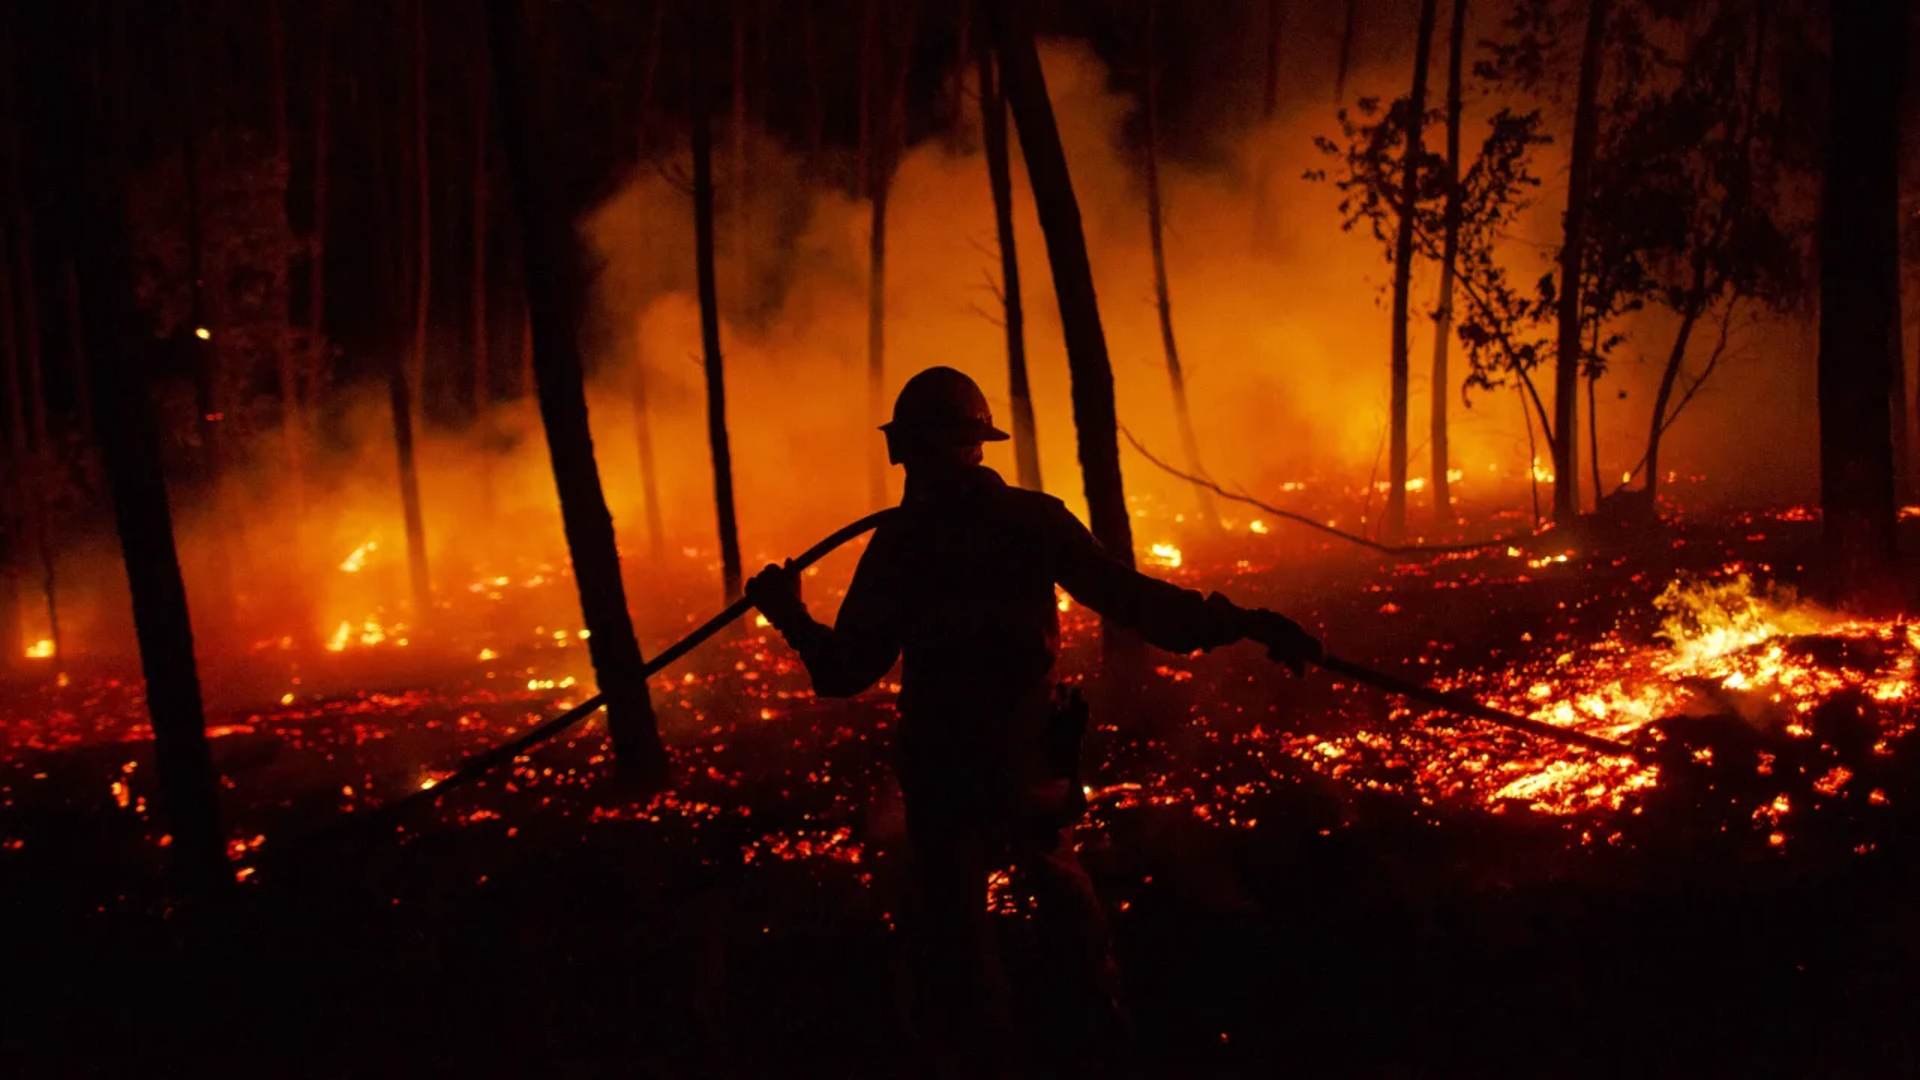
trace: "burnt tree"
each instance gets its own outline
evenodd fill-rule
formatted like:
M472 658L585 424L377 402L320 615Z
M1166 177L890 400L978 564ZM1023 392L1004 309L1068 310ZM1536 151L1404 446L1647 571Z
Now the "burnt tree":
M416 618L425 618L431 610L432 599L414 445L413 396L403 340L407 309L404 286L407 265L406 246L401 234L403 192L396 180L400 170L391 163L398 146L389 147L378 116L368 116L371 128L369 143L377 231L385 238L386 250L377 261L385 376L408 554L409 580Z
M1356 14L1357 0L1346 0L1343 28L1338 55L1335 88L1335 105L1343 104L1346 83L1349 73L1356 28Z
M880 25L869 36L870 43L876 34L885 43L869 51L873 54L863 70L870 81L868 121L873 127L867 138L867 185L870 198L868 321L868 420L875 428L886 418L885 327L886 240L888 197L904 133L906 84L913 27L911 5L885 4L886 16L877 14L883 5L876 3L870 6L869 17ZM889 468L880 442L874 441L869 450L870 501L876 509L887 504Z
M473 137L471 220L472 253L470 286L472 403L475 425L484 447L478 464L485 517L492 520L496 502L492 445L493 425L491 411L491 361L488 294L489 188L489 118L490 74L483 49L474 66Z
M536 391L597 681L607 700L607 719L618 766L652 780L664 771L666 759L642 670L643 662L625 596L611 514L607 508L594 455L576 326L583 292L579 256L550 174L553 149L546 136L550 122L520 89L533 84L522 0L489 0L488 21L501 134L521 235L525 272L523 276L534 339L533 363Z
M1264 27L1267 36L1263 91L1263 118L1271 122L1277 114L1281 50L1284 13L1283 0L1268 0L1265 10Z
M1896 549L1895 476L1889 400L1893 366L1900 362L1894 336L1899 302L1897 263L1900 109L1906 5L1834 3L1832 13L1831 103L1820 231L1820 313L1818 377L1824 553L1832 584L1843 601L1864 602L1893 581Z
M1410 370L1409 307L1422 157L1421 146L1431 41L1436 17L1437 0L1422 0L1419 16L1412 86L1403 117L1405 127L1398 209L1398 230L1395 245L1391 320L1389 439L1389 486L1384 533L1391 543L1405 534L1409 444L1409 392Z
M730 441L727 428L724 365L721 349L720 324L714 261L714 204L711 121L702 65L696 61L690 65L691 145L693 160L697 287L700 308L710 450L725 599L730 603L741 597L743 584L742 563L734 498Z
M665 537L659 494L657 462L653 443L648 364L645 349L644 326L644 304L637 303L634 319L634 353L630 391L635 424L636 446L641 481L642 515L646 525L650 557L657 563L664 557ZM652 12L650 33L642 65L642 90L635 124L636 160L644 162L648 151L648 132L662 49L665 0L656 0Z
M296 560L300 549L300 523L305 513L305 467L304 460L305 422L298 378L299 358L289 335L282 333L275 342L275 349L282 415L281 422L287 463L290 494L295 516L291 539ZM276 160L283 171L291 173L292 155L287 99L286 36L281 0L270 0L268 10L271 68L271 112ZM280 274L290 279L298 250L290 246L282 255ZM292 187L288 184L285 198L291 201Z
M1013 449L1015 456L1017 482L1021 487L1037 491L1043 488L1037 447L1035 417L1030 388L1025 345L1024 314L1012 210L1012 194L1006 105L999 88L990 41L982 34L973 41L980 93L984 146L994 207L996 232L1001 265L1001 292L1007 348Z
M1578 445L1577 433L1578 385L1582 354L1583 302L1582 276L1586 242L1586 223L1591 196L1599 118L1598 94L1604 41L1610 0L1589 0L1582 48L1562 243L1559 258L1559 283L1554 378L1554 519L1567 521L1579 512Z
M415 0L412 39L411 152L414 186L414 237L411 251L414 289L412 339L406 360L400 364L390 392L394 412L395 438L400 463L404 521L416 619L426 619L431 609L432 591L415 459L416 451L414 440L421 410L431 290L431 192L427 132L425 0Z
M1004 95L1014 119L1049 254L1067 350L1078 451L1092 532L1112 556L1131 566L1135 555L1119 459L1113 375L1100 315L1079 210L1031 30L1020 19L1010 0L995 4L991 18Z
M1430 395L1430 437L1433 508L1436 524L1450 524L1454 520L1449 477L1448 400L1451 388L1448 353L1453 329L1453 297L1455 270L1459 249L1464 194L1460 185L1460 147L1462 104L1463 50L1468 0L1454 0L1449 40L1445 159L1442 166L1446 200L1443 212L1443 232Z
M1162 203L1158 162L1159 120L1158 116L1159 78L1156 32L1157 0L1147 0L1145 44L1145 117L1146 125L1145 168L1146 193L1157 316L1170 385L1171 396L1186 463L1193 475L1206 476L1201 461L1174 330L1164 248ZM1219 525L1209 492L1202 486L1193 484L1200 522L1208 527Z
M161 440L147 385L151 364L140 359L127 220L125 55L114 27L95 28L107 41L95 71L71 91L90 108L79 138L78 181L69 204L80 303L88 330L86 375L97 421L95 430L126 571L152 729L160 815L172 840L173 867L182 882L192 887L213 885L226 870L218 817L216 777L209 750L187 598L178 561L170 504L161 462Z

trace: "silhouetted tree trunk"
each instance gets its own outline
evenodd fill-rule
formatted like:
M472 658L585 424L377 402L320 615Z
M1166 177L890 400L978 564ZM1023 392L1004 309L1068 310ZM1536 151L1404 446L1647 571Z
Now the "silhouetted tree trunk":
M636 439L642 491L642 510L647 532L649 554L656 564L664 558L665 538L658 488L657 465L654 448L648 391L650 378L647 367L644 343L644 309L639 309L634 318L635 350L631 383L631 391L636 430Z
M742 564L734 502L730 444L726 418L725 385L714 262L714 224L711 127L701 65L691 64L692 135L697 273L704 357L709 437L725 597L729 604L740 597L743 583Z
M868 162L871 172L868 183L871 211L869 239L868 420L876 428L887 417L885 362L885 296L886 218L891 181L903 133L905 79L913 26L911 8L903 3L886 6L899 25L877 19L876 36L887 41L875 48L869 71L877 98L870 106L870 119L874 126L869 142ZM880 442L869 442L870 501L875 508L888 504L888 463Z
M1003 90L1015 122L1048 249L1068 355L1074 418L1091 530L1112 556L1132 566L1134 557L1131 526L1120 468L1113 377L1077 204L1043 74L1029 28L1001 0L992 19Z
M1594 495L1596 506L1604 491L1600 472L1599 451L1597 429L1597 387L1598 375L1590 373L1587 378L1588 419L1590 471L1594 487Z
M1831 104L1820 240L1821 317L1818 377L1824 551L1832 581L1844 601L1898 600L1882 591L1893 587L1896 544L1893 451L1889 398L1893 366L1902 361L1892 347L1897 315L1898 159L1903 56L1906 39L1906 4L1832 4Z
M1001 289L1007 345L1013 447L1018 485L1031 490L1042 490L1034 411L1030 390L1024 338L1024 314L1013 218L1006 106L998 85L990 40L982 33L973 41L980 93L983 122L983 139L993 200L1002 274Z
M38 563L43 606L54 658L63 658L58 612L56 566L51 538L51 488L55 463L48 430L39 325L40 301L36 280L33 235L34 222L19 169L17 131L8 131L10 157L9 178L13 200L16 272L8 283L18 303L13 327L19 339L9 338L9 385L14 401L14 465L19 499L15 555L24 555L24 542L31 542ZM0 248L0 259L10 255Z
M327 360L325 332L325 296L330 138L330 92L331 38L327 14L330 6L324 1L317 6L317 51L313 97L313 156L312 229L308 244L308 371L316 377L325 370Z
M1892 349L1895 362L1890 366L1890 427L1893 444L1896 502L1904 506L1911 500L1913 491L1912 462L1910 456L1911 417L1908 406L1906 369L1903 344L1902 311L1896 307L1890 332L1893 343Z
M386 258L380 260L383 344L386 352L386 377L407 548L411 592L417 620L428 617L432 609L432 596L415 459L413 403L405 349L400 343L406 335L407 294L403 285L409 265L406 239L402 234L403 206L407 200L403 182L404 168L388 169L389 156L381 123L375 118L371 152L377 208L381 218L379 231L387 242Z
M748 158L747 124L748 108L746 31L749 0L733 0L732 35L732 80L729 164L733 173L728 188L730 198L728 239L733 271L731 283L732 303L743 313L750 308L748 254L752 240L750 217L750 170Z
M1593 164L1598 133L1598 93L1603 57L1602 53L1610 0L1589 0L1583 43L1569 175L1569 188L1560 256L1555 366L1554 469L1555 477L1553 511L1555 520L1567 521L1579 512L1578 443L1578 382L1581 365L1582 281L1587 211L1591 197Z
M1396 542L1405 535L1409 445L1409 384L1410 368L1409 311L1422 141L1431 40L1436 18L1437 0L1422 0L1418 25L1413 80L1405 122L1399 222L1395 251L1392 308L1390 379L1389 484L1383 533L1390 542Z
M37 331L30 331L25 354L33 447L29 457L33 533L40 564L42 594L53 658L63 666L65 655L59 617L56 549L52 532L55 473L58 467L49 432L43 359ZM36 323L39 299L29 278L23 297L23 304L34 309L26 321L31 328Z
M1267 36L1266 59L1263 99L1263 118L1270 122L1277 114L1278 89L1284 8L1282 0L1267 0L1265 26Z
M1146 193L1157 312L1173 403L1187 466L1195 476L1204 476L1173 325L1163 243L1163 222L1158 165L1158 113L1157 0L1147 0L1145 45L1146 61ZM1216 527L1219 521L1206 488L1193 484L1200 522L1207 527Z
M412 120L412 155L415 202L413 221L414 229L415 291L413 336L408 375L416 425L420 423L424 410L425 376L432 291L432 177L428 133L426 0L415 0L413 5Z
M0 525L5 528L4 551L0 551L0 636L0 664L9 667L21 661L25 646L21 616L21 584L25 534L31 532L27 478L29 456L22 384L14 317L15 296L11 278L11 245L0 231L0 355L4 356L6 393L9 405L8 442L8 499ZM8 125L18 124L17 114L10 111ZM17 102L8 86L10 103ZM8 229L6 222L0 221L0 230Z
M174 869L184 883L210 885L223 875L225 860L217 813L216 779L208 746L186 594L179 568L167 490L161 467L161 444L148 392L148 365L139 361L126 213L126 168L123 160L126 119L125 57L116 33L103 35L106 54L91 79L82 78L75 95L90 101L92 114L83 125L78 204L71 209L82 306L90 333L88 376L99 423L95 430L124 559L154 741L159 813L171 840Z
M1336 105L1344 104L1344 91L1350 68L1352 52L1356 28L1356 8L1357 0L1346 0L1344 23L1339 52L1336 79Z
M1668 420L1667 415L1673 392L1683 365L1693 332L1703 311L1707 268L1704 248L1695 259L1693 270L1693 286L1681 314L1681 321L1664 368L1653 407L1644 467L1646 471L1643 489L1647 496L1648 509L1654 508L1660 481L1660 445Z
M644 325L644 304L637 302L634 317L634 350L631 391L641 483L642 511L647 530L650 555L656 564L664 557L665 537L658 489L657 464L654 451L648 389L650 377L645 350ZM636 123L637 157L643 161L648 150L648 128L651 118L663 37L664 0L655 0L650 35L643 64L642 91Z
M879 24L884 0L864 0L859 69L857 80L855 188L855 197L866 196L872 175L872 137L875 130L873 96L878 77L875 72L876 58L879 52Z
M663 776L666 762L642 669L643 661L626 602L612 520L607 508L593 450L576 326L583 289L569 218L558 203L549 172L554 150L544 135L551 121L523 91L538 77L529 64L522 0L489 0L488 14L503 145L521 230L527 272L523 275L535 339L534 368L539 403L596 677L607 700L607 717L618 766L652 780Z
M297 561L300 535L299 522L304 516L305 498L304 440L305 420L299 391L298 362L288 330L276 334L275 347L282 411L281 421L288 471L288 479L295 524L290 536ZM291 174L291 150L287 107L284 18L280 0L268 0L270 51L272 124L276 157L284 176ZM280 274L290 280L297 249L289 244L280 261ZM289 183L284 198L290 201L292 188Z
M1462 107L1463 50L1468 0L1453 0L1452 21L1449 40L1445 181L1447 193L1444 215L1444 233L1435 321L1435 341L1431 383L1430 440L1434 514L1437 525L1454 522L1449 475L1450 462L1448 408L1451 386L1448 364L1453 315L1453 289L1461 223L1463 193L1459 187L1460 142Z
M473 249L471 286L472 394L475 423L483 445L478 464L481 479L483 512L489 522L494 516L496 499L494 478L490 332L488 295L489 187L488 148L490 74L484 51L475 64L473 191L471 228Z

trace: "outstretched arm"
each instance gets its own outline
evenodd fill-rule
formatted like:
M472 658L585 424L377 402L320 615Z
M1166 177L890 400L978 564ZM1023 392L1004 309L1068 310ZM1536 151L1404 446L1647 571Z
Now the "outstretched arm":
M880 579L884 575L870 549L859 565L833 628L813 619L801 597L799 573L785 567L770 565L746 584L746 596L797 651L809 673L815 692L824 697L853 697L870 687L892 667L900 651L897 623L893 615L892 593Z
M1145 575L1110 556L1080 521L1060 505L1048 529L1055 556L1055 580L1077 601L1141 635L1149 644L1176 653L1192 653L1251 638L1267 646L1272 657L1299 672L1305 662L1319 659L1321 643L1292 621L1272 611L1243 609L1218 592L1206 595Z

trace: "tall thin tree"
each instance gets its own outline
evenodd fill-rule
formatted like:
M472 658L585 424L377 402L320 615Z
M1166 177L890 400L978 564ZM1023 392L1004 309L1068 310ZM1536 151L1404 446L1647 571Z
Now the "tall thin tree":
M643 302L637 297L634 321L634 354L631 377L631 392L641 484L642 515L646 525L650 555L656 564L665 556L665 537L659 493L658 470L654 447L649 389L650 373L645 348ZM648 39L642 64L642 90L636 118L636 160L644 162L649 149L648 137L663 41L665 0L655 0Z
M197 887L217 881L225 866L216 799L216 778L209 749L194 650L194 633L177 556L158 430L147 387L149 365L140 362L126 212L127 64L124 29L109 26L93 28L106 45L91 78L81 78L73 94L90 105L83 131L77 198L70 199L80 296L89 331L87 375L99 422L95 429L127 576L153 734L159 812L172 841L173 865L181 880ZM118 23L117 9L110 5L92 9Z
M868 321L868 420L876 427L884 420L886 407L885 342L886 242L888 200L904 127L905 85L913 27L911 3L885 4L886 19L876 14L878 44L867 72L873 81L869 118L873 125L867 158L869 168L868 189L870 200ZM869 447L870 501L876 508L887 504L889 469L879 442Z
M1014 119L1049 254L1067 352L1079 457L1092 532L1112 556L1131 566L1134 558L1132 532L1120 467L1113 377L1078 206L1032 33L1009 0L995 3L992 21L1003 91Z
M1267 0L1264 20L1267 39L1265 53L1265 73L1263 89L1263 118L1269 122L1277 115L1281 49L1283 40L1284 0Z
M299 362L290 333L283 332L277 335L274 345L282 409L281 423L295 526L290 533L297 562L300 534L299 522L304 518L306 481L304 461L305 421L297 375ZM286 31L281 0L269 0L268 7L272 123L276 160L283 176L291 176L292 151L287 99ZM283 279L291 279L292 265L300 252L290 243L277 268ZM291 203L292 187L288 183L282 200Z
M489 106L491 75L485 49L475 63L471 219L472 260L470 285L472 405L475 424L483 445L478 464L483 510L488 520L493 518L496 502L492 445L493 440L491 335L488 276L490 231Z
M1187 395L1186 382L1176 342L1165 257L1162 200L1159 171L1159 60L1157 48L1157 0L1147 0L1145 43L1145 109L1146 131L1145 164L1146 195L1157 314L1173 405L1187 467L1195 476L1205 476ZM1201 485L1193 485L1200 523L1217 527L1218 521L1209 492Z
M551 121L521 90L538 78L529 58L523 0L490 0L488 8L495 85L504 153L512 185L526 266L523 276L534 335L534 369L539 405L596 677L607 700L607 718L618 768L655 780L664 773L666 761L642 668L643 662L625 596L614 530L594 455L576 325L583 291L579 255L551 176L554 149L545 135Z
M1001 265L1001 291L1007 347L1013 447L1018 485L1031 490L1043 490L1036 438L1036 425L1028 374L1024 329L1024 312L1012 208L1012 194L1006 106L1000 90L989 37L980 33L973 40L982 112L983 139L994 208L996 229Z
M4 216L0 214L0 357L4 357L5 391L9 404L6 478L8 501L0 510L0 566L0 669L15 663L23 656L24 644L20 605L21 572L19 562L22 555L21 537L27 532L25 476L28 456L19 357L14 331L14 296L11 282L9 228ZM10 125L20 122L10 107L6 122Z
M432 610L432 592L417 471L413 393L409 372L409 350L401 343L407 336L409 297L404 285L410 265L407 239L403 229L408 194L403 183L404 169L399 166L404 139L387 145L388 130L378 115L369 115L372 171L379 233L385 237L387 250L378 262L382 328L387 362L385 368L404 529L407 545L410 588L416 619L426 619Z
M424 408L425 380L432 292L433 251L432 174L429 135L427 0L414 0L412 27L412 151L414 194L414 276L413 335L408 374L412 399L417 418Z
M1356 31L1357 0L1346 0L1343 28L1338 54L1335 91L1335 105L1343 105L1345 88L1349 74Z
M1894 599L1883 592L1893 587L1897 544L1891 416L1888 406L1892 366L1900 361L1892 333L1899 305L1897 264L1900 110L1906 30L1906 4L1832 4L1831 106L1820 231L1820 342L1818 373L1824 553L1831 579L1841 599L1852 602Z
M1556 520L1570 520L1579 510L1578 382L1582 360L1583 263L1599 121L1598 100L1605 34L1611 0L1589 0L1583 39L1563 236L1559 259L1559 283L1555 358L1554 453L1554 490L1553 513Z
M1449 372L1449 348L1452 335L1455 265L1458 256L1464 192L1460 189L1460 145L1462 106L1463 47L1469 0L1453 0L1449 45L1446 115L1446 146L1443 177L1446 193L1443 221L1444 230L1435 321L1435 335L1430 394L1430 465L1435 523L1450 524L1454 519L1449 475L1450 459L1448 408L1452 387Z
M734 499L731 452L726 415L726 395L714 261L714 205L711 121L705 83L707 72L697 60L690 64L697 284L700 306L710 448L725 598L729 603L740 597L743 584L742 561ZM704 38L705 26L697 26L695 32Z
M14 558L24 554L17 540L30 539L39 563L41 591L52 657L63 660L58 603L55 551L51 534L51 490L53 463L47 416L34 239L35 221L25 180L20 127L24 100L16 76L12 39L0 45L0 75L11 111L5 134L7 195L11 204L13 249L0 243L0 261L17 258L7 283L13 307L8 317L8 382L13 410L12 438L15 508Z
M1409 445L1409 397L1410 365L1409 314L1413 255L1423 153L1422 144L1431 40L1436 18L1437 0L1422 0L1419 15L1412 87L1405 106L1405 127L1393 280L1390 373L1389 483L1384 530L1390 543L1405 535Z
M329 15L331 4L324 0L315 7L316 60L312 103L313 162L311 231L308 238L307 317L308 372L316 381L326 364L325 325L325 288L329 201L330 121L331 31Z

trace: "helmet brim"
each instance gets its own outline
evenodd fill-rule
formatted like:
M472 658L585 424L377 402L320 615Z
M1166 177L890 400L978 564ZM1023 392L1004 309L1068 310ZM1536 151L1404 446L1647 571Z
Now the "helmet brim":
M878 431L949 445L966 445L977 443L1009 441L1012 437L989 422L982 423L977 427L962 430L930 431L897 421L890 421L879 426Z

